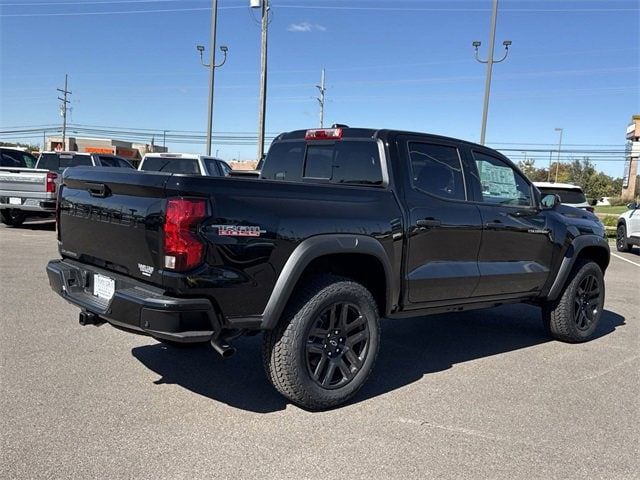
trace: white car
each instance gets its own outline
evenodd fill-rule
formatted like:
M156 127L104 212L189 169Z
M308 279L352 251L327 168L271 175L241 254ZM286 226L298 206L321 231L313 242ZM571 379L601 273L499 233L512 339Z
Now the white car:
M633 245L640 246L640 205L638 202L634 202L627 205L629 210L620 215L618 219L616 235L616 247L619 252L628 252L632 249Z
M586 197L581 187L572 184L545 182L534 182L534 184L540 191L543 197L548 194L555 194L559 196L562 204L586 210L594 213L594 208L587 201Z
M141 171L150 171L187 174L207 176L228 176L231 171L230 166L223 160L213 157L195 154L175 153L149 153L144 156L138 168Z

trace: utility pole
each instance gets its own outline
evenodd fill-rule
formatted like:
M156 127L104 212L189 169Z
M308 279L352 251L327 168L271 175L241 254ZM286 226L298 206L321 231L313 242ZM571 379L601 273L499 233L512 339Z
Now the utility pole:
M59 97L57 98L62 102L60 108L61 114L63 118L62 141L62 146L63 150L66 150L66 131L67 115L68 105L71 101L66 97L73 92L68 91L68 76L69 75L65 74L65 80L64 89L56 89L63 94L63 98Z
M268 49L268 30L269 0L261 0L260 4L254 0L252 0L250 4L253 8L257 7L261 8L261 68L260 89L259 110L258 133L257 160L260 161L264 154L265 129L266 109L267 71Z
M559 132L559 140L557 156L557 160L555 176L555 183L557 183L558 179L558 175L560 159L560 153L562 144L563 128L554 128L556 129L554 130Z
M485 84L484 102L483 109L480 143L485 145L486 128L488 113L492 74L493 64L503 62L508 54L509 46L513 43L509 40L504 41L505 52L502 58L495 60L494 57L495 41L497 18L498 4L498 0L493 0L493 4L489 38L489 51L487 60L480 60L478 50L481 44L481 41L474 41L472 44L475 49L475 57L478 62L487 64L487 70Z
M209 69L209 87L208 108L206 150L206 154L210 156L211 151L213 120L214 90L215 68L223 66L226 61L227 57L228 48L224 45L219 48L225 56L220 64L215 64L217 17L217 0L212 0L211 14L210 55L209 64L205 63L203 59L203 55L205 47L197 44L196 48L200 55L200 60L202 65Z
M325 70L323 67L321 74L321 81L320 85L316 85L316 87L319 91L319 97L317 97L319 104L320 108L319 117L319 128L323 128L324 115L325 97L326 88L325 85Z

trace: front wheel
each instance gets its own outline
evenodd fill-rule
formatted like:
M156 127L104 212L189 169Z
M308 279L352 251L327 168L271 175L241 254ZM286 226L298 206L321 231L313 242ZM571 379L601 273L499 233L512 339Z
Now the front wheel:
M600 320L604 304L605 292L604 277L599 265L592 261L580 260L573 269L571 281L565 287L560 297L557 301L549 303L543 307L543 318L545 329L555 338L559 340L572 343L585 342L592 338Z
M622 252L629 252L631 249L630 245L627 242L626 232L626 228L624 224L620 224L617 228L616 235L616 247L617 251Z
M358 391L370 374L378 352L380 332L378 309L371 293L362 285L346 278L329 275L323 275L312 280L295 294L277 328L264 334L263 357L267 374L274 387L283 395L297 405L312 410L326 409L344 403Z
M21 225L26 219L26 214L20 210L14 209L3 209L0 213L1 222L9 226L16 227Z

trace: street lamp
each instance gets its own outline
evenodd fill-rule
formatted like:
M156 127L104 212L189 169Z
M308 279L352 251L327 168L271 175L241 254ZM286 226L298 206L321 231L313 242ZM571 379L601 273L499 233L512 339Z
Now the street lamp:
M203 57L205 49L204 45L197 45L196 48L199 53L201 64L205 67L209 69L209 87L208 110L207 135L207 155L211 155L212 128L213 122L214 85L215 68L221 67L226 62L228 49L226 46L221 46L220 49L224 56L223 60L218 64L215 63L216 38L217 18L217 0L212 0L210 54L210 58L209 63L205 63Z
M489 51L487 60L481 60L479 56L479 48L481 45L481 41L474 41L472 44L475 50L475 58L478 62L487 64L487 71L486 75L484 101L482 121L480 143L484 145L485 141L487 119L492 75L493 64L502 62L506 59L509 51L509 47L512 45L512 41L508 40L504 41L505 52L502 58L495 60L494 55L496 28L497 18L498 0L493 0L493 4L489 40Z
M560 155L562 143L563 132L563 128L555 128L554 130L558 132L559 132L559 141L558 146L557 159L555 177L555 183L557 183L558 179L558 175L560 159Z

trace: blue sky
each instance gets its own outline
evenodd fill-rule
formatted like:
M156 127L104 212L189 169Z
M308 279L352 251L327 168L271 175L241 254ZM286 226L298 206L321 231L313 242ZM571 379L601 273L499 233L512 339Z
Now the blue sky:
M486 58L491 0L433 0L272 0L267 127L269 133L316 126L318 114L315 88L323 66L327 72L326 123L336 122L359 126L413 129L478 141L479 137L485 68L474 60L471 41L482 40L481 56ZM174 130L205 130L208 72L199 64L195 44L209 45L210 0L146 0L34 1L0 0L1 61L0 88L0 128L59 123L57 88L63 85L65 72L69 74L72 105L71 121L76 124ZM611 145L610 150L623 149L625 128L632 114L639 114L640 12L637 1L560 0L550 1L501 0L498 20L496 57L502 53L501 40L513 40L508 60L495 66L486 142L495 146L523 148L550 148L526 144L556 144L558 135L554 127L563 127L565 145ZM214 132L256 132L259 79L259 28L248 6L249 0L219 0L218 44L229 45L229 60L216 74ZM213 145L223 158L255 158L255 146ZM610 161L597 164L608 173L620 177L624 164ZM202 152L204 145L169 145L174 150ZM537 160L538 167L548 163L548 154Z

